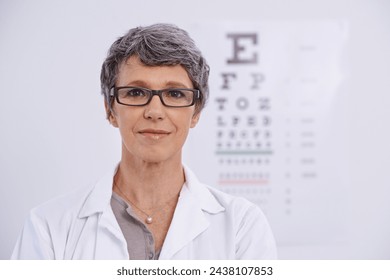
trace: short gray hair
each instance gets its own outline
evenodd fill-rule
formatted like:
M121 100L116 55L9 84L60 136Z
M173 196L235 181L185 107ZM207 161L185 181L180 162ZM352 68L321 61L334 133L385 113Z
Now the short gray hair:
M200 97L195 104L195 112L200 113L207 101L209 93L208 79L210 69L205 59L195 44L186 31L181 29L174 25L168 24L155 24L149 26L130 29L126 34L115 41L110 48L107 56L102 66L101 75L101 91L104 96L108 106L107 117L111 116L113 99L110 95L111 88L115 86L119 70L120 65L132 56L138 56L141 62L148 66L169 66L180 65L184 67L188 74L195 88L200 91Z

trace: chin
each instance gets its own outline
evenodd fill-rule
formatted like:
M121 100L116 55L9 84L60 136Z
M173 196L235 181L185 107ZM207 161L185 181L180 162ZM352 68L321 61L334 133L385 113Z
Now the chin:
M157 151L150 150L148 151L143 153L138 157L143 161L149 163L160 163L165 161L169 159L170 158L169 155L165 155L167 154L157 152Z
M129 159L131 159L137 161L142 161L146 163L156 164L165 162L178 160L181 161L181 151L180 149L178 150L167 147L161 147L163 146L158 147L148 146L146 147L142 147L138 149L133 150L133 152L129 150Z
M151 151L142 155L142 160L147 163L158 164L158 163L162 163L174 160L177 158L178 154L174 154L160 153ZM179 160L180 158L180 153L179 155Z

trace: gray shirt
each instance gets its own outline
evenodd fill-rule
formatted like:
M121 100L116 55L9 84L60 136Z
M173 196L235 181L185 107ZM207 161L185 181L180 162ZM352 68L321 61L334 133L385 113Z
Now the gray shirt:
M127 248L129 256L129 259L136 260L149 260L158 259L160 252L155 252L155 244L153 236L151 232L142 221L140 221L133 211L131 206L124 200L113 191L111 199L111 206L114 214L124 236L127 243Z

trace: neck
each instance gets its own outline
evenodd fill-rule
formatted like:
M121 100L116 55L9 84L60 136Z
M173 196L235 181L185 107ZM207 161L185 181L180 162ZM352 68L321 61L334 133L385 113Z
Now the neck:
M118 169L118 170L114 178L115 184L117 188L135 203L143 209L152 208L178 195L185 180L181 160L171 160L158 163L152 163L130 159L126 160L123 156Z

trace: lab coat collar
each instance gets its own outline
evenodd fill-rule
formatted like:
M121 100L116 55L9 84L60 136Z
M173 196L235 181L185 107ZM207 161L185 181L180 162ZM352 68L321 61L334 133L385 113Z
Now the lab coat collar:
M98 213L104 212L110 204L110 201L112 194L113 179L118 167L118 164L115 168L106 174L97 182L92 190L88 196L79 214L78 218L84 218L92 215Z
M210 224L206 214L203 212L207 212L210 214L216 214L225 210L225 209L215 198L208 189L207 187L200 183L194 174L185 165L184 167L186 182L181 191L178 203L176 207L174 215L162 248L159 259L172 259L176 253L185 247L190 242L198 236L208 228Z
M81 218L91 217L93 219L98 219L98 227L96 237L96 244L94 258L97 259L128 259L128 254L126 245L126 241L116 220L110 204L112 193L113 179L118 167L117 165L116 168L107 173L97 182L87 197L78 217ZM112 235L106 233L101 229L107 229ZM107 246L111 246L111 250L107 250ZM111 239L113 235L116 239Z
M114 169L103 176L96 184L86 200L79 214L79 218L84 218L92 215L96 213L100 213L107 209L107 205L109 205L112 194L113 177L117 171L118 164ZM193 196L200 208L205 211L212 214L223 211L225 210L205 186L199 182L196 176L188 167L183 165L186 181L185 187L182 188L180 196L187 195Z
M186 183L182 189L180 196L185 195L190 195L194 198L201 209L211 214L215 214L225 210L223 206L219 203L206 186L199 182L196 176L187 166L183 165L185 175L186 179Z
M175 212L161 251L159 259L169 259L173 258L175 254L203 232L209 227L210 223L205 213L214 214L225 211L225 209L217 200L206 186L200 183L192 171L187 167L183 165L186 181L182 188ZM112 190L113 178L117 170L117 166L113 171L107 174L100 180L97 183L87 198L84 205L80 211L79 218L84 218L97 213L102 213L100 221L101 226L106 227L111 232L121 241L123 251L126 243L110 207L110 201L112 194ZM98 249L105 246L97 246L97 258L102 258L107 257L103 250ZM127 252L124 251L115 256L127 256ZM100 243L109 242L102 237Z

